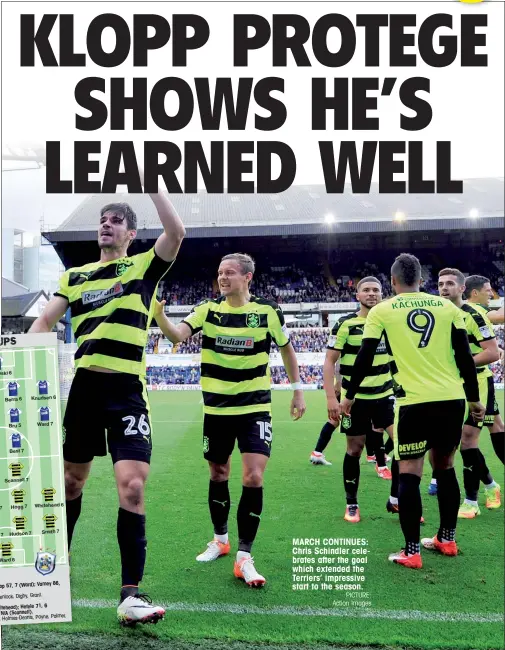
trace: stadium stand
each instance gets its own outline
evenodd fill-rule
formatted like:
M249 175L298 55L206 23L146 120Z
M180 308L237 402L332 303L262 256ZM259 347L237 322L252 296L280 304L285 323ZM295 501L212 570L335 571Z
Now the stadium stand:
M502 235L504 178L466 179L462 195L380 195L374 185L368 195L353 194L349 186L342 195L327 194L323 186L294 186L280 195L185 194L171 195L172 202L183 217L187 234L177 260L159 289L159 298L166 300L166 312L178 323L200 299L217 297L216 270L223 255L238 251L248 252L256 261L256 274L251 288L253 293L277 301L283 308L296 352L301 355L324 355L328 329L337 317L355 308L355 284L364 275L375 275L382 281L384 297L391 294L389 274L394 257L403 252L414 252L423 264L424 290L435 294L438 270L446 266L455 266L469 274L483 274L490 278L498 297L503 297L505 290L503 275L504 264ZM144 195L100 195L88 196L57 229L42 234L52 244L66 268L86 263L97 258L96 230L101 206L110 202L125 201L131 205L138 217L138 234L129 252L133 254L149 249L161 231L159 221L151 201ZM146 348L152 382L198 382L197 370L201 341L198 335L174 348L154 330ZM319 380L319 363L300 358L306 381L316 385ZM281 382L286 378L275 368L272 380ZM67 329L67 343L73 341ZM309 323L315 327L300 327Z

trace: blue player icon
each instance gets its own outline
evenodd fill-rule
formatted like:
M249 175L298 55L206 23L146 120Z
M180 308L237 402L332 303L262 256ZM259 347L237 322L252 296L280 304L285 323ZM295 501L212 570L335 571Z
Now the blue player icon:
M21 448L21 440L22 442L21 434L17 433L14 433L10 435L11 441L11 446L13 449L17 449Z
M40 417L40 421L43 422L48 422L50 419L50 408L48 407L41 407L39 410Z

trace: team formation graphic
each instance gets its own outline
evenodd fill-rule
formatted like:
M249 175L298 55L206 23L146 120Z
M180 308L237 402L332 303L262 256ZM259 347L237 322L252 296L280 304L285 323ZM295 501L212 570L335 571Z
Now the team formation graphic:
M59 382L56 335L21 335L13 337L2 337L0 375L0 567L11 571L3 571L0 587L0 624L71 621L68 561L65 520L65 501L62 450L62 429L59 402Z

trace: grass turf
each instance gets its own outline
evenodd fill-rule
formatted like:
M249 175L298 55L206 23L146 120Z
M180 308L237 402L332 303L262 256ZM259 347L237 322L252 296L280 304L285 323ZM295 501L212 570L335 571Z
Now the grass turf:
M232 576L233 555L203 566L193 560L212 536L207 507L208 469L202 456L200 392L161 392L151 394L154 435L154 452L147 492L148 559L143 585L155 601L169 604L165 622L136 630L122 630L117 626L113 604L118 595L119 561L115 530L117 501L110 459L96 459L84 496L82 513L73 542L72 567L73 623L3 629L3 649L19 648L21 636L33 647L86 648L89 641L97 650L121 647L134 639L151 648L199 648L202 639L215 640L206 647L219 647L220 642L252 642L294 648L309 644L314 650L324 645L425 648L490 649L503 647L503 623L475 621L474 614L490 618L503 613L503 509L491 512L482 507L482 515L475 521L460 520L458 528L459 557L445 558L424 551L422 571L410 571L387 562L387 554L400 548L403 540L397 517L384 511L391 482L378 479L372 465L362 464L359 496L362 521L354 526L342 520L345 504L340 466L346 443L336 432L326 452L333 467L314 467L307 461L326 416L323 392L307 393L308 411L303 421L291 423L288 416L289 393L275 392L272 458L265 474L265 502L259 534L253 550L258 568L269 580L262 591L250 590ZM364 575L371 607L361 610L352 605L351 591L292 591L292 540L296 537L365 537L370 551ZM438 528L437 499L426 495L430 474L426 467L422 488L425 523L421 536L432 536ZM235 518L241 487L239 454L234 452L231 486L230 535L233 547L237 540ZM483 431L481 446L492 472L503 486L503 465L495 458L487 430ZM458 477L462 468L458 454Z

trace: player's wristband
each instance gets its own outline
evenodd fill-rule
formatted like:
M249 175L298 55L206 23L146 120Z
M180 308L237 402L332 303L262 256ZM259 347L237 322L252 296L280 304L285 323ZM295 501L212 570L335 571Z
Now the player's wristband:
M293 382L295 383L291 383L291 387L293 391L300 390L302 390L302 386L301 382Z

